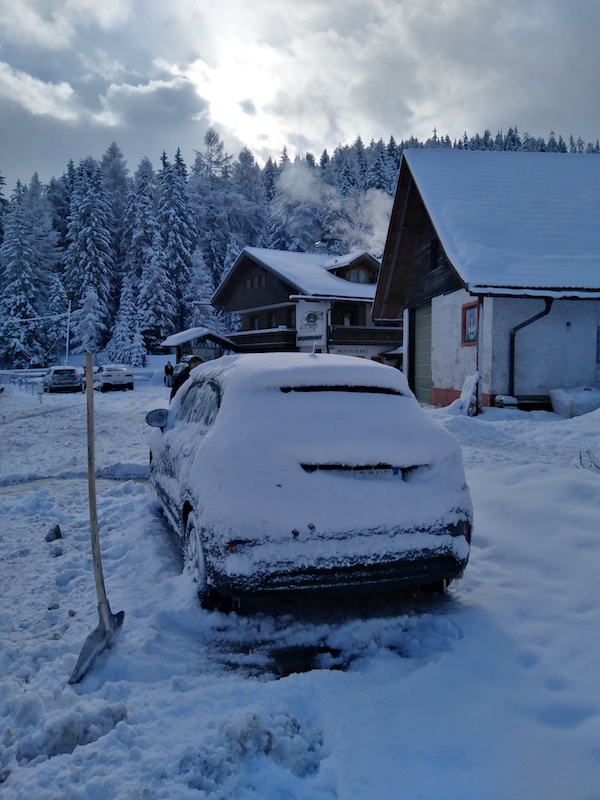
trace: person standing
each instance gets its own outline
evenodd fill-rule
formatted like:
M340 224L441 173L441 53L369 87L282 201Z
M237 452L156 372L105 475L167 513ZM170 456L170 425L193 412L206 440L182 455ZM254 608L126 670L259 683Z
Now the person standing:
M172 385L170 396L171 401L179 389L183 384L189 378L191 370L198 366L204 362L202 358L198 356L192 356L187 365L174 379Z
M164 383L169 389L172 385L174 368L170 361L167 362L164 368Z

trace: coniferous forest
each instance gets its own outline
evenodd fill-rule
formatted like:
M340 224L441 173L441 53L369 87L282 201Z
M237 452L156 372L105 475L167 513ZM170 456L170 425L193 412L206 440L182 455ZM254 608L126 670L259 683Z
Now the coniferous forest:
M159 352L160 342L174 332L197 324L226 333L236 322L208 304L216 288L245 245L312 253L319 242L332 256L365 249L381 257L403 149L410 147L448 147L490 150L525 150L571 153L600 153L600 146L570 138L568 143L551 133L547 140L520 135L515 127L494 136L487 132L455 141L434 134L430 139L363 143L359 136L352 145L338 146L333 152L290 159L285 147L278 161L271 159L261 168L247 147L235 157L227 153L218 133L209 129L192 165L185 164L180 151L162 154L158 169L145 157L131 173L117 143L113 143L99 161L89 155L78 164L69 161L63 174L43 185L35 173L28 184L18 182L9 198L5 196L5 182L0 173L0 366L16 368L52 364L63 349L68 328L71 351L102 353L104 360L144 367L148 353Z

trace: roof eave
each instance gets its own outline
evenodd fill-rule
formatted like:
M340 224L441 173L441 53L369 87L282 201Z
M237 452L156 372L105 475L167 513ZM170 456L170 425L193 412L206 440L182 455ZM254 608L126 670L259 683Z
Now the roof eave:
M545 298L550 297L556 299L600 299L600 288L589 289L573 288L545 288L511 287L469 285L465 287L469 293L476 296L499 297L530 298Z

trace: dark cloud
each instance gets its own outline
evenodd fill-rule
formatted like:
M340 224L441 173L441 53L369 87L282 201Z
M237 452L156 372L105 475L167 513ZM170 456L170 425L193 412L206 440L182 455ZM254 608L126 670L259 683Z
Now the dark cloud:
M239 102L239 106L246 115L254 116L258 113L254 102L250 99L245 99Z
M165 125L170 121L185 126L196 116L201 115L208 110L208 103L200 98L195 88L187 79L177 79L168 83L159 81L134 86L128 85L111 85L103 99L106 112L119 116L121 126L128 128L155 123Z
M180 80L169 85L122 86L109 88L103 111L106 118L116 120L113 125L106 124L90 113L83 114L77 121L66 123L47 115L37 116L11 103L0 102L0 138L6 150L11 153L11 162L3 163L0 154L0 172L6 180L5 194L13 188L17 179L27 183L35 171L43 182L62 174L71 158L76 162L89 155L99 159L113 141L117 141L132 171L145 154L157 166L163 149L172 154L180 146L191 160L194 148L201 148L203 139L210 122L202 119L207 111L207 104L198 95L189 81Z

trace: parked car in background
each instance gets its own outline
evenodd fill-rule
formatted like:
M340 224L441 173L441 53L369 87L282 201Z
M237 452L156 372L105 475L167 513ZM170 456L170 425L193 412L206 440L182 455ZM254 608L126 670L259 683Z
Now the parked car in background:
M287 593L333 593L426 586L441 589L464 572L470 552L472 506L458 441L419 406L402 373L390 367L354 357L325 354L273 353L226 356L198 366L167 409L156 409L147 414L147 422L156 428L150 439L150 478L169 521L181 538L185 563L195 578L201 603L208 608L254 596L275 596Z
M103 392L111 390L134 390L134 378L132 373L126 365L116 364L108 364L101 366L94 370L93 381L94 389Z
M43 376L42 381L43 391L48 393L55 392L80 392L82 389L82 376L74 366L54 366L50 367L47 373Z

